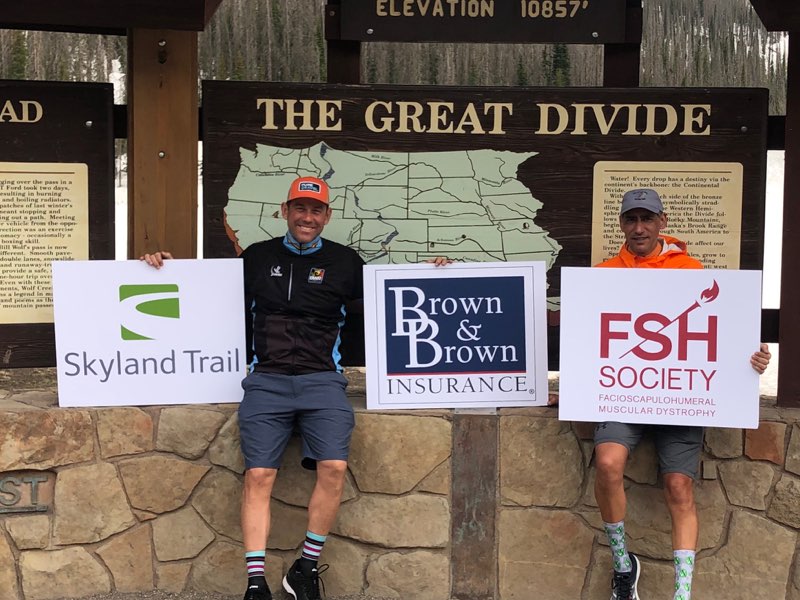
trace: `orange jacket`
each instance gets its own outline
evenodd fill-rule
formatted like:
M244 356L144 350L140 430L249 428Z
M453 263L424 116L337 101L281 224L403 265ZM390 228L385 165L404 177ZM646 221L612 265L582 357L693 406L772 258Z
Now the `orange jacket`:
M597 265L599 267L622 268L657 268L680 269L703 269L702 264L696 259L689 256L686 250L686 244L676 238L664 234L660 238L663 243L650 256L640 257L630 252L624 243L618 255L607 260Z

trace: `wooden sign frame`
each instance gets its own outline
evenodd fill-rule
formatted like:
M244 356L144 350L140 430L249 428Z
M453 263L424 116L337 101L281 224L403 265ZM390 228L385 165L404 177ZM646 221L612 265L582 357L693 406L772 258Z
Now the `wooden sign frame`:
M226 218L226 204L242 164L243 153L264 153L263 145L296 150L324 142L328 148L343 152L443 152L480 150L536 153L520 165L517 179L530 190L531 198L544 204L529 228L542 227L561 247L553 266L590 266L596 170L618 162L623 169L648 171L650 162L667 175L683 162L698 171L710 163L740 164L741 215L732 226L741 228L735 266L745 269L762 269L767 125L767 89L606 88L471 88L404 86L359 86L207 81L203 83L204 175L204 256L210 258L236 255L237 227ZM396 121L389 131L375 132L364 123L369 105L384 118L390 106L394 117L422 110L425 131L399 128ZM648 108L672 106L681 122L667 133L662 117L655 117L647 134ZM269 203L253 214L254 224L271 217L285 192L271 187ZM485 129L480 135L467 125L454 132L455 123L469 114L481 115ZM548 298L560 295L560 268L550 268ZM602 124L628 106L640 111L632 121L617 115L607 132ZM456 245L428 247L428 254L449 254ZM558 111L568 115L569 124L555 134ZM510 105L498 125L498 109L486 114L486 106ZM286 128L285 111L291 102L295 123ZM708 106L707 119L692 121L698 114L699 106ZM557 360L557 340L551 336L551 359ZM542 110L549 111L549 123L542 131ZM586 117L579 128L575 120L576 110ZM442 120L430 120L430 110L437 110ZM551 324L558 324L558 311L549 314ZM266 106L275 110L268 118ZM307 107L308 121L301 117ZM613 226L614 214L606 219ZM627 185L642 188L631 180Z
M88 172L88 259L115 259L113 168L113 88L112 84L14 81L0 80L0 108L8 107L4 118L0 117L0 163L57 163L86 165ZM0 324L0 367L46 367L55 365L55 345L53 322ZM11 121L11 114L22 118L21 102L36 102L42 110L28 114L28 121L40 116L35 122Z

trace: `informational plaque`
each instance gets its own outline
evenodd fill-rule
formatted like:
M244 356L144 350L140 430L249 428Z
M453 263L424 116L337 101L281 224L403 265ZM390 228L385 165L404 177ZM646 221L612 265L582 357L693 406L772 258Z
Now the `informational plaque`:
M656 190L662 199L667 217L665 232L686 242L692 253L708 268L738 268L741 260L743 167L741 163L697 162L622 162L600 161L595 165L594 176L592 232L592 263L596 264L617 254L625 240L619 225L620 200L625 191L636 188L651 188Z
M16 81L0 80L0 355L3 367L51 366L55 364L51 278L51 262L56 261L114 258L113 131L113 86L109 84Z
M53 321L51 278L51 260L88 260L89 241L88 222L88 167L84 164L42 163L0 163L0 278L4 282L0 292L0 324L19 323L48 323Z

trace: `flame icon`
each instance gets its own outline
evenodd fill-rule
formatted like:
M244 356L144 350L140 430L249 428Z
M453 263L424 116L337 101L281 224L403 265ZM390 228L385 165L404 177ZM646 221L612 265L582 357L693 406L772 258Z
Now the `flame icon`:
M659 333L680 319L684 317L702 305L712 302L719 296L720 289L715 279L713 280L712 285L701 292L698 299L695 302L673 319L653 333ZM620 360L644 344L645 339L620 356Z
M719 287L715 279L712 286L702 291L700 295L700 300L704 303L708 303L714 301L718 297L719 293Z

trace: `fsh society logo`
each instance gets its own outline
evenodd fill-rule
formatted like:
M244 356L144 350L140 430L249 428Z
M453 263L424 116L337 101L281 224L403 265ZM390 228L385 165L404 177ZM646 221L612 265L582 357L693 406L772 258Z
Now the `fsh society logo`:
M387 331L386 341L387 371L388 376L423 374L428 375L514 373L524 372L526 367L525 342L524 277L519 277L466 278L390 280L385 283L384 291ZM485 291L485 295L476 294L476 290Z
M600 357L622 364L606 364L600 367L599 384L605 388L619 387L627 389L636 388L693 391L709 392L716 370L708 367L709 363L716 363L718 351L718 315L704 314L698 310L712 302L719 296L720 288L714 280L712 285L701 292L696 300L678 315L673 316L652 312L636 316L631 313L600 313ZM651 363L673 357L680 362L693 362L685 367L672 367L644 366L640 368L623 364L632 358Z
M136 312L158 318L180 319L180 310L178 293L179 289L177 284L134 284L130 285L119 285L119 302L126 304ZM141 329L142 325L131 325L131 329L124 324L120 324L121 338L126 341L141 340L150 340L154 339L148 331L146 336ZM137 314L131 320L138 321Z

